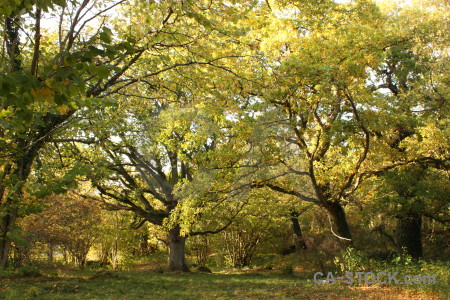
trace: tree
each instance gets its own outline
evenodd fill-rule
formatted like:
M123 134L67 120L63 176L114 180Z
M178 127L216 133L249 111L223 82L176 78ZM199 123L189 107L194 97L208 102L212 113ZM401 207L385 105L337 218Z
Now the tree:
M406 248L408 254L415 258L422 257L421 227L423 215L443 220L439 217L443 203L443 197L447 192L442 182L448 179L448 160L449 156L448 123L449 104L448 99L448 72L445 71L448 66L448 36L445 32L449 30L448 24L440 23L449 18L448 14L437 8L436 3L428 2L428 8L423 12L423 4L413 2L400 9L394 6L390 9L399 11L397 17L392 17L390 27L399 35L398 42L385 49L382 63L374 70L371 87L386 104L380 107L373 128L376 139L384 141L377 150L386 155L384 158L387 167L373 173L384 179L376 197L385 204L397 219L397 245L399 249ZM391 165L386 163L387 158L391 160ZM430 184L431 177L435 183Z
M446 102L442 85L434 90L427 74L442 74L442 71L430 72L431 68L420 68L417 62L433 61L439 66L445 59L445 54L432 60L429 53L423 53L423 43L430 42L431 37L438 33L435 18L423 21L406 17L403 21L382 11L373 3L362 1L349 4L324 3L316 7L298 2L271 4L271 25L259 34L263 36L261 49L265 54L266 75L262 75L261 89L255 96L262 99L279 114L273 123L278 129L272 134L282 148L287 143L297 148L297 157L305 163L300 165L284 159L283 163L304 182L314 190L314 197L298 191L280 178L275 181L255 183L256 186L267 186L276 191L296 196L303 201L315 202L326 209L334 223L331 229L336 228L336 235L345 240L352 239L343 206L349 203L360 205L353 195L367 178L381 174L402 165L408 165L419 161L434 164L443 162L442 158L427 156L406 157L387 148L386 144L396 145L409 136L411 124L417 124L417 116L412 111L419 106L424 107ZM404 64L385 60L400 54L405 59ZM285 28L284 34L279 34L277 39L273 38L273 30L279 30L280 25ZM390 89L392 97L378 91L384 88ZM404 89L409 90L407 98L398 98ZM407 20L414 20L414 25L402 23ZM447 110L440 106L439 114ZM407 125L398 128L399 122ZM399 52L399 48L409 50ZM427 97L429 102L423 103Z
M333 221L336 236L349 242L352 238L343 207L359 184L359 176L368 157L371 139L368 127L371 115L367 108L375 102L375 98L365 84L366 78L365 69L367 65L378 63L380 52L372 42L373 38L381 33L372 26L374 20L381 17L375 6L368 3L358 3L352 6L330 3L315 8L295 2L289 5L278 2L279 7L272 6L272 25L264 35L271 36L278 23L283 25L286 31L275 40L268 37L264 39L262 50L270 62L262 86L262 90L258 95L270 107L278 112L277 120L273 126L278 128L273 135L281 147L296 147L297 159L304 162L300 165L294 161L281 158L283 162L290 171L314 191L313 197L289 187L278 181L267 182L257 185L269 187L279 192L296 196L301 200L313 202L325 208ZM290 13L280 18L277 13L288 9ZM304 18L305 14L312 18Z
M114 120L86 118L90 125L85 128L84 135L89 136L94 133L88 129L95 129L98 142L90 147L83 147L82 143L65 144L66 153L72 152L78 161L82 162L90 168L86 176L99 192L101 198L111 210L125 210L133 212L138 219L133 227L137 228L146 222L165 227L169 235L169 270L188 271L185 259L185 236L202 234L202 232L191 232L191 225L210 200L217 206L221 204L216 198L201 200L195 197L186 200L179 191L186 189L197 176L208 176L199 170L208 166L208 161L212 159L216 147L222 143L219 137L222 123L227 124L220 110L210 105L199 105L164 102L147 103L144 110L143 103L138 104L136 99L129 107L124 108L128 100L124 99L124 103L119 102L119 106L107 108L107 115L114 116ZM203 187L194 182L195 187L206 193L208 185ZM206 178L214 184L214 178ZM208 232L214 233L217 229Z
M448 174L448 13L440 11L432 0L426 8L414 2L391 7L361 0L348 3L329 1L237 1L227 2L91 0L50 1L46 0L0 6L4 49L0 62L4 70L0 77L0 204L0 266L5 266L16 219L28 211L25 195L35 198L72 189L78 180L89 179L98 192L86 196L109 203L110 208L132 211L137 217L136 227L148 221L166 228L171 238L170 269L187 270L184 254L185 236L223 231L248 202L250 189L270 189L322 207L329 213L331 231L342 240L351 241L352 237L344 206L362 205L354 194L370 179L397 192L399 227L410 237L420 237L417 228L427 203L440 208L442 191L424 198L420 189L412 191L402 184L405 170L420 170L408 181L420 184L436 177L442 183ZM225 221L214 220L214 208L233 201ZM207 230L197 227L199 218L210 219ZM47 28L42 21L57 16L54 28Z
M87 176L111 209L131 210L138 217L137 228L147 221L160 226L168 223L169 243L169 269L187 271L184 252L185 240L189 225L184 226L178 218L185 206L177 191L190 183L200 166L208 162L210 154L218 144L225 142L224 133L230 122L226 120L227 101L233 98L233 94L227 91L232 83L232 78L236 76L233 67L244 61L245 57L236 52L238 42L224 43L228 38L241 35L243 29L230 23L220 23L225 14L230 14L234 20L250 9L252 4L246 3L241 6L230 6L218 3L206 9L195 5L171 6L164 22L168 28L161 31L161 36L131 69L133 73L121 87L108 96L117 103L107 108L98 107L75 117L79 118L73 129L53 140L64 145L64 157L73 156L67 161L82 160L90 169ZM159 24L156 20L142 19L140 14L132 17L132 33L137 36ZM157 11L153 5L141 5L138 10L147 14ZM194 219L196 214L185 214L187 218ZM221 86L225 90L221 96ZM86 149L83 145L93 145ZM149 72L154 67L157 71ZM185 225L191 220L184 220ZM189 234L202 234L198 232Z
M5 268L10 244L9 233L12 229L18 216L25 188L30 184L29 179L34 164L41 150L51 139L54 133L67 127L74 114L103 96L105 92L118 84L124 84L123 76L131 65L135 63L146 49L134 39L113 40L111 30L107 27L110 20L106 15L108 11L123 4L126 1L105 1L100 4L88 0L82 1L30 1L11 6L3 6L1 20L6 25L2 36L5 47L1 62L4 72L1 77L2 88L1 101L2 115L0 143L2 144L0 197L2 205L2 214L0 228L0 266ZM41 26L42 21L51 16L59 16L57 31ZM91 23L101 17L103 21L100 30L93 30Z
M50 247L49 252L50 257L55 248L59 247L70 254L77 266L81 267L85 266L87 254L94 244L100 233L101 221L101 209L99 204L85 199L72 192L67 194L47 197L43 201L44 209L39 213L30 215L22 219L20 223L26 233L32 236L35 241L46 244Z
M194 62L186 55L184 61L177 60L177 49L188 49L189 44L213 31L212 27L220 21L220 10L210 9L192 4L176 3L171 1L154 3L140 2L135 9L130 1L114 1L72 0L68 1L28 1L12 7L1 6L2 19L5 23L4 37L5 51L1 63L6 71L1 78L2 89L1 100L2 111L1 136L2 154L0 196L3 214L0 226L0 266L5 267L10 241L8 234L14 225L18 215L24 188L33 183L29 181L33 165L45 145L54 140L54 134L68 128L91 107L108 104L104 97L123 93L125 88L131 89L135 83L143 89L155 87L159 83L150 81L166 71L184 66L212 63L207 58ZM131 74L130 68L145 56L148 51L152 52L145 59L146 65L138 76ZM54 28L44 28L40 23L47 16L59 18ZM182 29L189 31L194 24L199 24L202 29L193 35L187 34ZM202 16L207 12L215 12L215 19ZM191 47L189 51L202 53L202 49ZM126 20L127 13L130 18L129 26L122 26ZM143 15L153 16L144 20ZM72 139L66 136L66 143ZM222 34L228 30L224 26ZM33 24L30 30L28 24ZM113 10L116 14L109 14ZM23 38L18 38L23 33Z

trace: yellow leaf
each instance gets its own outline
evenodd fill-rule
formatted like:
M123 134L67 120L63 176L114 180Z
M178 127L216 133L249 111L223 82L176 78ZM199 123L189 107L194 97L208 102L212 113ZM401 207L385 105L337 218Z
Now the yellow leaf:
M45 82L48 87L53 88L55 80L53 79L55 78L49 78L45 79Z
M31 95L38 101L44 101L50 104L54 104L54 92L51 88L47 87L43 87L41 88L35 89L31 89Z
M56 108L61 115L69 111L70 110L68 106L66 105L63 105L59 106Z
M31 90L31 94L35 99L37 95L37 92L33 87Z

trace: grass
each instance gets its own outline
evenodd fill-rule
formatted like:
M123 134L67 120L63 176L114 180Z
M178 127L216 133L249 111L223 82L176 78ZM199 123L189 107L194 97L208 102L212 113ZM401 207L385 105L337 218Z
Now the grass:
M292 276L284 275L271 271L262 272L216 273L212 274L194 273L181 274L173 273L158 273L141 267L128 271L109 271L101 272L68 270L48 273L42 272L43 276L31 277L19 277L12 274L4 274L0 278L0 299L146 299L265 299L390 299L445 299L443 295L429 291L405 290L390 286L375 286L365 287L338 285L317 285L312 280L312 276Z

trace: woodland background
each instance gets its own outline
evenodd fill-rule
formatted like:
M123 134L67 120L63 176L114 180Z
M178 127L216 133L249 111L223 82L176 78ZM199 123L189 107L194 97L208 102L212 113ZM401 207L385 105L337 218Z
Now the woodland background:
M49 268L126 269L145 258L153 271L218 270L256 268L284 273L370 270L392 268L448 274L449 241L449 95L450 91L449 54L449 2L444 0L406 1L242 1L20 0L5 0L0 5L2 47L0 61L0 267L16 274L38 274Z

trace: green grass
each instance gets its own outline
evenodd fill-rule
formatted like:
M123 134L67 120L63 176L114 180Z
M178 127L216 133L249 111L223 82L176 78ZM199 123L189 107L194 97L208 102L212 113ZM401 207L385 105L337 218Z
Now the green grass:
M363 298L382 299L408 299L412 298L421 299L439 299L438 294L429 292L401 290L385 286L361 287L338 285L317 285L309 278L282 275L272 272L233 274L213 274L191 273L184 274L166 273L161 274L145 270L121 271L112 271L97 275L95 271L75 271L61 271L57 274L34 277L21 277L1 276L0 281L0 299L141 299L242 299L359 299Z

